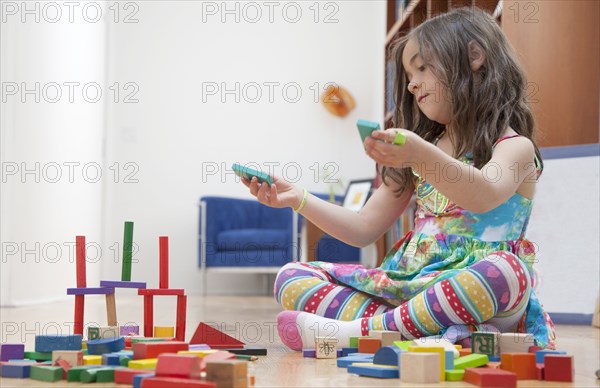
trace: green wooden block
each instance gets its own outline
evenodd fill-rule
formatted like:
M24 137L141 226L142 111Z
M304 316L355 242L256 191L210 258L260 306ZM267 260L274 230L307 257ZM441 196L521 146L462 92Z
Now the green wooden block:
M452 369L454 370L447 370L445 371L445 375L446 381L462 381L464 377L465 371L464 369L460 370Z
M133 358L131 357L126 356L122 356L119 358L119 362L121 366L128 367L129 361Z
M500 339L501 333L489 332L473 332L472 335L472 353L485 354L489 356L498 357L500 356Z
M131 281L132 253L133 255L133 231L134 223L130 221L126 221L124 227L124 239L122 261L123 259L122 268L122 281Z
M408 351L409 347L414 346L413 343L414 342L409 340L407 341L395 341L393 342L394 346L396 346L402 349L403 350Z
M82 355L89 355L88 349L86 348L87 349L83 349L80 351L84 354Z
M165 338L160 338L146 337L142 337L140 338L132 338L131 342L132 344L132 348L135 343L142 342L164 342L168 340Z
M38 361L51 361L52 359L52 353L50 352L43 352L28 351L24 352L24 358L30 359Z
M88 341L93 340L100 338L100 328L98 327L88 327L88 330L87 335L88 335L87 339Z
M81 375L83 371L90 369L96 369L100 367L102 367L98 365L87 365L83 366L79 366L70 368L67 372L67 381L70 382L80 382L81 380Z
M53 382L62 380L64 371L62 367L58 366L30 366L30 378L34 380Z
M457 358L454 362L454 370L461 369L470 368L474 368L486 365L489 360L487 355L483 354L472 354Z
M108 382L114 382L114 378L115 372L116 369L121 368L119 367L115 368L102 368L98 370L97 375L96 381L99 383Z
M349 340L349 347L353 347L357 348L358 346L358 338L360 337L350 337Z

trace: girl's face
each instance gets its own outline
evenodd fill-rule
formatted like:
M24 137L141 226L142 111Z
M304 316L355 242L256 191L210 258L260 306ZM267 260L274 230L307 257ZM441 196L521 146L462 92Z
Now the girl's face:
M446 88L438 79L431 70L430 65L425 63L419 52L419 45L415 39L409 39L404 49L402 56L402 64L409 80L408 91L413 94L420 110L430 119L446 126L450 121L452 109Z

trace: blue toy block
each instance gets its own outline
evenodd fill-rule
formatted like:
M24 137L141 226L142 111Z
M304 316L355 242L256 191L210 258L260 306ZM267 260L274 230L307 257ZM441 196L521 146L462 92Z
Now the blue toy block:
M7 343L0 345L0 361L7 361L11 359L24 359L24 344L9 344Z
M356 353L358 352L358 348L356 347L346 347L341 349L342 353L340 357L345 357L352 353Z
M454 368L454 352L450 350L446 350L445 353L445 370L453 370Z
M536 362L537 363L544 363L544 359L545 355L551 354L554 355L566 355L566 352L562 351L548 350L540 350L535 352Z
M104 365L117 366L121 366L120 361L121 355L117 353L110 353L106 354L102 354L102 364Z
M340 358L337 359L337 366L341 368L346 368L353 363L358 362L370 362L373 360L373 356L371 353L371 357L359 356L348 356Z
M493 362L500 362L501 358L500 356L489 356L488 354L488 361Z
M379 349L374 355L373 364L380 365L386 365L395 366L399 367L400 363L400 353L404 351L398 347L394 346L384 346Z
M310 358L315 358L316 356L316 350L314 349L303 349L303 357Z
M386 366L382 365L377 365L370 363L359 363L354 365L350 365L348 368L348 373L355 374L362 376L382 378L399 378L399 367Z
M140 374L133 376L133 388L141 388L142 381L144 378L148 378L155 377L155 374L153 373L149 373L147 374Z
M35 352L51 352L57 350L74 350L78 351L82 349L82 335L78 334L73 335L37 335L35 338Z
M1 376L11 378L29 378L30 374L30 370L31 364L29 363L7 363L2 366L1 371Z
M88 355L101 355L105 353L112 353L117 352L125 348L125 342L124 337L116 337L112 338L109 338L92 340L87 342Z
M372 353L361 353L355 352L357 353L351 353L347 355L350 357L371 357L371 358L375 355Z
M119 281L101 280L100 282L100 286L102 287L117 288L126 288L145 289L146 287L146 282L141 282L123 281Z

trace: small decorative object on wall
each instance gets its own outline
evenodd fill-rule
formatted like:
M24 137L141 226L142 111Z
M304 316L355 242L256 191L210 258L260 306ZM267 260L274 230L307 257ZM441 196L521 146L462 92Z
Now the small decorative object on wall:
M356 104L354 99L350 93L340 85L333 83L331 83L325 90L321 96L321 101L326 109L332 114L339 117L344 117L355 108Z
M357 212L361 210L364 205L369 197L373 184L373 179L367 179L365 180L360 180L350 181L344 197L343 207Z

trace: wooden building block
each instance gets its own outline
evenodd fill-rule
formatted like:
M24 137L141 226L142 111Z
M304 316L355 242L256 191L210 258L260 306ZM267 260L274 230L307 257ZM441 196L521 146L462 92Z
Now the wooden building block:
M338 358L336 363L338 368L346 368L354 363L361 362L363 363L368 362L372 362L374 357L372 356L374 355L361 355L357 356L349 356Z
M168 263L169 259L168 252L168 236L159 236L159 288L164 289L169 289L169 280Z
M78 288L83 288L87 287L86 280L86 236L76 236L76 284Z
M134 223L130 221L125 221L124 226L124 238L122 260L122 281L131 281L131 273L133 250L133 233Z
M534 340L532 334L518 333L502 333L500 336L500 351L503 353L522 353L529 352L529 348L535 345Z
M441 358L439 353L402 352L400 358L400 378L402 382L411 383L440 383L440 366Z
M8 362L1 366L0 373L1 377L14 378L29 378L30 374L30 367L33 365L30 363Z
M67 288L67 295L105 295L114 293L114 288L102 287L86 287L84 288Z
M150 377L142 379L141 384L141 388L209 388L215 388L219 386L214 383L209 381L194 380L177 378L153 377Z
M163 342L138 342L133 345L133 359L135 360L140 359L157 358L159 354L166 353L176 353L182 350L189 350L189 346L186 342L172 341L165 341Z
M163 326L155 326L154 329L154 337L168 337L173 338L175 334L175 327Z
M356 348L358 347L358 338L361 338L359 337L349 337L349 347Z
M466 368L463 381L467 383L482 387L512 388L517 388L517 377L515 373L499 369L487 368Z
M337 345L338 341L336 338L320 337L315 337L315 357L318 359L333 359L337 358Z
M146 288L146 282L121 281L101 280L100 282L100 286L102 287L117 288L134 288L138 289L142 288Z
M222 360L218 361L210 361L206 363L206 380L208 381L215 382L218 388L225 387L247 387L247 370L248 362L239 360Z
M471 354L466 356L460 357L454 361L454 370L458 369L475 368L487 365L489 360L487 355L479 354Z
M544 363L544 360L547 355L566 355L566 352L562 351L550 350L543 349L545 350L540 350L535 352L536 359L536 363Z
M110 294L106 294L105 297L107 316L107 322L108 326L112 326L115 327L118 325L117 320L115 294L113 293Z
M459 357L461 357L472 354L472 349L470 348L464 348L459 350Z
M109 326L99 327L99 338L105 339L110 338L115 338L120 336L120 332L119 328L116 324L115 326Z
M209 362L216 361L224 361L233 360L237 359L235 354L224 351L220 351L215 353L204 356L206 357L201 358L201 369L203 372L206 368L206 364Z
M105 353L110 353L117 352L125 348L125 342L123 337L117 337L115 338L109 338L92 340L87 342L87 349L89 355L101 355Z
M35 352L27 351L25 352L24 353L24 358L33 360L38 361L51 361L52 359L52 352Z
M142 369L124 368L115 369L114 380L115 384L122 384L133 385L133 376L140 374L145 374L148 372Z
M443 347L444 349L452 351L454 355L454 359L459 357L459 352L455 345L449 341L442 337L436 336L431 337L424 337L412 340L412 346L438 347Z
M396 346L403 350L408 351L409 347L414 346L416 345L414 345L412 340L408 340L404 341L394 341L394 346Z
M176 319L176 327L175 338L179 341L185 341L185 337L187 316L186 310L187 308L187 297L188 296L184 295L177 296Z
M200 379L201 371L201 359L194 355L178 354L170 354L168 353L159 355L155 373L157 377L174 377L183 378Z
M81 350L82 346L82 335L78 334L73 335L36 335L35 340L35 352L51 352L55 350Z
M85 370L95 368L100 368L103 366L99 365L85 365L83 366L73 367L68 370L66 380L69 382L77 382L81 381L81 373Z
M89 326L87 329L87 340L94 340L100 338L100 327L94 326Z
M122 336L126 336L139 335L140 331L139 330L139 326L137 325L126 325L122 326L119 326L119 335Z
M17 360L24 359L24 350L25 344L12 344L6 343L0 345L0 361Z
M399 378L399 366L378 365L371 363L364 363L358 362L348 366L348 373L355 374L361 376L383 378Z
M377 350L377 351L374 355L373 364L380 365L384 365L400 367L400 354L404 351L396 346L384 346Z
M304 349L302 350L303 354L303 357L308 358L316 358L316 350L314 349Z
M144 298L144 337L152 337L153 333L153 295L145 295Z
M545 366L546 365L537 363L536 366L537 380L541 381L545 379L545 375L544 370Z
M221 349L227 351L228 351L235 354L245 355L262 356L266 356L267 354L267 349L259 346L249 346L247 345L242 348L227 348ZM195 345L190 345L190 350L193 346ZM357 347L356 350L354 351L357 351ZM338 351L340 350L339 348Z
M102 360L102 356L100 355L84 355L83 358L83 365L101 365Z
M60 360L64 360L69 363L70 367L83 366L83 352L79 351L52 351L52 364L54 365Z
M204 344L208 345L213 349L236 348L243 348L245 344L242 342L202 322L200 322L194 334L189 342L191 344Z
M133 379L133 388L141 388L142 381L147 378L153 378L155 377L154 373L145 373L143 374L139 374L134 376ZM148 372L147 370L144 372Z
M52 382L59 381L63 379L63 374L64 372L62 367L56 366L42 366L32 365L30 368L30 378L34 380L44 381L48 382Z
M401 341L402 339L401 333L397 331L373 330L369 330L369 337L373 338L377 338L381 340L381 347L389 346L393 346L395 341Z
M445 381L445 372L446 368L445 364L446 354L446 349L440 346L440 347L413 346L409 348L409 352L430 353L434 353L439 354L440 359L439 364L439 368L438 373L439 377L439 381ZM455 368L450 368L453 369Z
M472 341L471 350L472 348L472 353L486 354L489 357L498 357L500 354L500 341L501 333L491 332L473 332L471 337Z
M147 359L136 359L129 361L128 366L129 368L136 369L155 369L157 364L158 359L156 358L151 358Z
M111 368L107 367L108 368L100 368L97 373L96 377L96 381L97 383L101 383L114 382L114 377L116 370L121 369L121 367L115 367Z
M572 382L574 374L574 363L573 356L563 355L553 355L547 354L544 359L544 377L546 381Z
M147 296L173 296L182 295L186 294L184 289L162 289L158 288L160 289L138 289L138 295Z
M531 379L535 380L537 376L536 361L535 355L531 353L501 353L501 369L516 373L517 379L520 380L527 380Z
M364 337L362 337L358 339L358 347L359 353L370 353L374 354L381 346L381 340L376 338Z
M445 375L446 381L462 381L464 377L465 372L464 368L463 370L451 369L453 370L447 370L445 371Z

